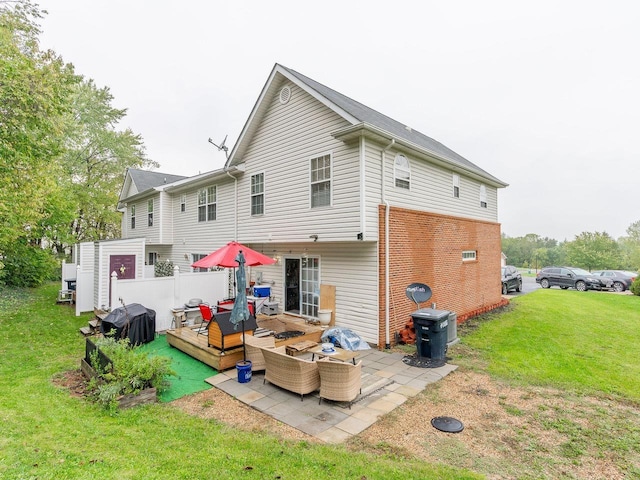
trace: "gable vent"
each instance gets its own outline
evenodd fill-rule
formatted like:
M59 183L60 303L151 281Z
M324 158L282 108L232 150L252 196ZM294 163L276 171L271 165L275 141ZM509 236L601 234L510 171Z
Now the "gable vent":
M290 100L291 96L291 89L289 86L285 86L280 90L279 99L280 103L284 105L285 104Z

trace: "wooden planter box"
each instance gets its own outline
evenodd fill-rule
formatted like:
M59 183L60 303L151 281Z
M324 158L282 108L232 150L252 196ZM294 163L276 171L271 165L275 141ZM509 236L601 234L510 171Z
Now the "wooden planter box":
M98 372L91 366L90 359L90 355L94 350L98 349L99 360L103 369L107 368L108 365L112 363L108 356L88 338L86 338L86 345L85 358L81 359L81 370L84 376L89 379L95 378L99 378ZM156 388L149 387L136 394L130 394L124 395L118 398L118 409L125 409L145 404L153 403L157 403L157 392Z

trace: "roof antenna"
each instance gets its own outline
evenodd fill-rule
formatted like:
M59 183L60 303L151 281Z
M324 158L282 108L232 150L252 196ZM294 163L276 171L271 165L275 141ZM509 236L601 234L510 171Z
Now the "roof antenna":
M220 145L215 144L210 137L208 140L208 142L215 146L219 151L224 151L227 159L228 161L229 156L228 152L228 148L225 144L228 135L226 135Z

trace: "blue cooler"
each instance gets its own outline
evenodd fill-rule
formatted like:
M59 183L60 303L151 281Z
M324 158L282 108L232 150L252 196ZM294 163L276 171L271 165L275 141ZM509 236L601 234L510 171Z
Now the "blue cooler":
M270 297L270 286L268 285L255 285L253 288L254 296L257 297Z

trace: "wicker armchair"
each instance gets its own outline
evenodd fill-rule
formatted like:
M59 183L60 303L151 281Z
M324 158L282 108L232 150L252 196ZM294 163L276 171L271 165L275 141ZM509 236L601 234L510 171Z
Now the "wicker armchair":
M320 377L320 396L319 403L321 403L323 398L338 401L349 402L349 408L351 408L351 404L361 391L361 370L362 360L355 365L349 362L332 361L326 357L317 361L318 369Z
M251 335L246 335L245 338L246 359L252 361L252 371L256 371L265 370L265 362L262 350L264 348L275 348L275 340L273 336L262 337L258 338Z
M265 362L265 373L264 382L269 382L280 387L301 395L301 400L305 399L303 395L317 390L320 386L320 378L318 372L317 362L306 360L297 357L286 355L284 346L272 349L264 348L262 350Z

